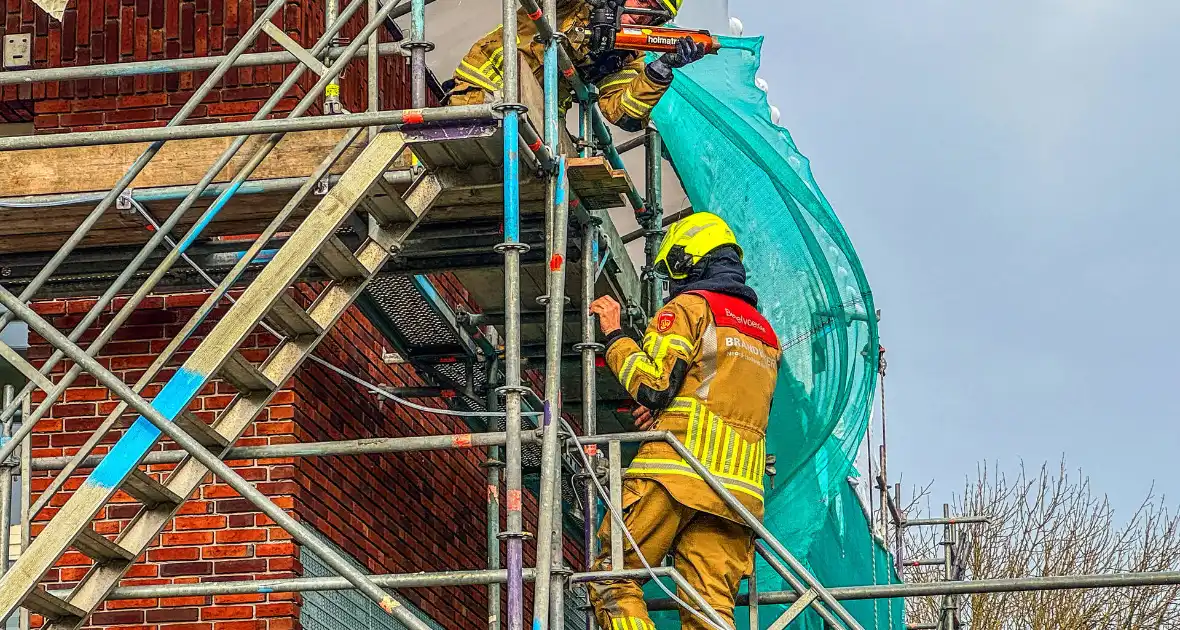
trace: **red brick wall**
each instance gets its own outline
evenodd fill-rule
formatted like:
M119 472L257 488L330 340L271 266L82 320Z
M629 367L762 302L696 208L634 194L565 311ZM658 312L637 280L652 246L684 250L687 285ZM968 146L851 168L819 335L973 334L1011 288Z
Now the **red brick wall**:
M288 535L225 484L209 482L198 490L156 542L128 573L123 585L151 585L237 579L289 578L298 575L297 552ZM171 630L287 630L298 627L298 599L293 594L273 594L128 600L109 603L89 620L92 628L167 628ZM205 298L201 294L149 298L103 352L98 360L126 381L133 383ZM38 423L33 437L34 457L59 457L73 454L118 402L90 377L83 374L49 416ZM242 446L294 442L295 397L292 389L279 392L270 406L237 443ZM295 508L295 466L268 460L231 462L235 469L284 508ZM34 306L59 329L71 328L94 302L87 300L41 302ZM90 565L88 557L70 551L44 580L50 588L66 588L83 576ZM112 536L125 527L139 506L121 492L103 514L95 529ZM232 399L233 391L217 382L206 387L190 408L208 420ZM41 512L33 528L33 534L66 502L70 492L63 491ZM256 334L243 353L255 361L263 358L271 341ZM49 356L51 348L31 338L29 355L37 364ZM37 473L32 481L34 500L48 486L51 473ZM114 430L96 451L102 454L122 431ZM184 348L189 351L210 327L208 323ZM65 488L75 490L84 477L75 474ZM68 360L54 370L55 381L68 369ZM156 465L151 472L166 473L172 465ZM95 337L97 326L83 338L86 342ZM145 393L153 395L160 387L152 384ZM159 382L171 374L166 369ZM215 322L224 309L210 319Z
M349 457L256 460L231 464L275 500L375 572L389 573L485 567L485 510L487 491L483 449L461 451ZM124 581L127 586L292 576L302 573L298 550L286 534L223 483L205 484ZM469 432L460 418L425 414L394 406L317 365L307 364L237 444L254 445L326 440ZM292 595L174 598L112 602L92 618L90 627L183 630L279 630L297 627L300 597ZM149 299L99 359L126 381L133 383L204 298L204 293ZM118 402L91 378L83 376L36 429L34 457L71 455ZM355 308L350 310L320 347L318 355L372 382L406 387L424 383L406 366L385 365L380 354L390 346ZM479 587L407 590L403 595L446 627L477 627L486 621L486 589ZM36 309L62 330L74 325L91 300L39 302ZM47 577L51 588L66 587L85 573L89 560L72 552ZM138 506L126 496L103 514L98 530L112 535L126 525ZM192 408L208 419L231 400L232 390L216 383L206 388ZM434 278L442 293L457 304L468 301L464 291L447 275ZM254 335L245 354L258 361L274 343L267 335ZM33 338L29 355L36 364L49 355L51 348ZM535 529L536 501L526 494L526 529ZM63 491L39 517L41 523L53 515L69 494ZM579 567L579 544L568 538L566 556ZM220 310L185 346L190 350L221 314ZM35 496L49 484L47 472L33 479ZM76 474L66 489L75 489L83 478ZM533 545L526 545L526 563L534 559ZM297 294L309 300L312 290L302 287ZM443 406L444 400L425 400L423 404ZM69 365L64 362L54 373L58 378ZM171 466L155 466L153 472L166 472Z
M31 92L31 86L5 86L0 89L0 123L27 123L33 121L33 102L29 96Z
M381 57L378 65L379 93L378 101L380 110L391 110L409 107L411 102L409 60L400 56ZM347 67L340 80L340 99L344 108L352 112L359 112L367 110L367 60L365 55L359 55ZM315 39L324 32L325 20L322 0L310 0L303 8L304 25L311 35L304 43L309 48L314 45ZM363 6L345 25L339 34L341 46L348 45L368 22L368 11ZM307 72L298 83L304 94L313 87L319 77ZM377 30L381 42L393 41L383 26ZM341 7L347 3L343 0L338 0ZM319 111L318 104L323 101L317 101L315 112Z
M486 568L486 514L487 488L484 449L332 458L304 458L296 463L299 488L296 513L356 558L367 558L367 568L375 574ZM393 405L320 366L309 365L295 378L299 441L311 441L467 433L471 430L462 418L423 413ZM384 364L380 355L390 346L367 320L354 310L348 313L319 347L318 355L373 383L409 388L426 384L410 367ZM449 628L474 628L486 624L487 600L484 588L459 587L409 590L403 594L419 608ZM448 273L431 278L452 304L470 304L465 290ZM580 542L566 539L567 560L580 568ZM525 522L536 524L536 496L525 494ZM414 401L433 408L446 406L442 399ZM526 564L534 561L534 547L526 544Z
M0 36L6 33L33 33L33 59L36 69L221 55L232 48L266 6L265 0L72 0L60 23L51 19L30 0L4 0L4 18L0 23ZM0 115L6 120L34 120L37 133L160 126L173 116L208 75L209 71L40 83L21 93L15 85L0 90ZM266 66L230 69L222 82L188 118L192 123L248 120L281 82L292 66ZM323 3L318 0L296 0L289 3L273 20L297 41L310 48L323 30ZM408 60L398 55L381 58L381 106L389 110L408 105ZM365 63L362 59L349 66L342 82L342 99L353 112L365 109ZM309 71L276 111L286 113L316 80ZM261 34L248 52L282 50L267 34ZM349 37L360 29L367 13L363 10L347 26L343 34Z

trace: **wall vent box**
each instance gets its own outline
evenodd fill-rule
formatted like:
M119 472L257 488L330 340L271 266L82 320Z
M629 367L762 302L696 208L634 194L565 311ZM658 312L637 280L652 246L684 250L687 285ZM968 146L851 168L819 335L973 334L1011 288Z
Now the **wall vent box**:
M5 35L3 45L3 68L7 69L26 68L31 66L31 51L32 35L25 33L17 34Z

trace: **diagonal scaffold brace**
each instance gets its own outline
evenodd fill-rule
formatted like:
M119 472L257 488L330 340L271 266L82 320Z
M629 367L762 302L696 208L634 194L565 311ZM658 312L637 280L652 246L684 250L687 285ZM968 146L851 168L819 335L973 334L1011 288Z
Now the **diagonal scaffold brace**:
M168 436L198 461L273 520L297 541L317 554L359 590L412 630L428 630L428 626L403 607L397 601L325 544L321 538L277 505L194 438L182 430L150 403L134 392L121 380L41 318L9 291L0 286L0 303L28 325L32 330L63 351L102 384L130 405L158 430ZM4 616L9 615L27 592L15 598L21 582L10 583L24 578L29 591L34 590L39 576L23 574L15 566L0 585L0 605ZM48 527L36 541L53 541L53 531ZM58 522L63 524L89 527L87 522L73 523ZM25 554L37 554L37 542ZM86 490L80 488L79 497Z

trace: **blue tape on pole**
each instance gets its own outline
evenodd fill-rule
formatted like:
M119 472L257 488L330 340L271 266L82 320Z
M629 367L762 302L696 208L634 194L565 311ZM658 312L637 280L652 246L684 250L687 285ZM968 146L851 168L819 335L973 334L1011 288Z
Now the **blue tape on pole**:
M235 182L226 189L215 201L201 218L193 227L182 241L177 245L177 249L182 253L186 251L201 233L223 208L236 193L241 186L241 182Z
M565 207L568 202L568 180L566 168L566 157L563 155L558 158L558 183L555 193L555 203L557 207Z
M602 257L595 275L596 279L601 276L604 270L606 265L610 258L610 251L609 249L603 252Z
M108 489L116 487L154 445L161 433L159 429L141 415L103 458L88 477L84 484ZM153 407L169 420L174 419L189 403L209 378L181 366L151 403Z
M277 249L261 250L252 260L253 263L266 262L272 259L278 251ZM235 258L235 263L239 261L245 256L246 252L237 252L234 254Z
M560 41L555 38L548 46L545 53L544 72L545 116L545 141L553 154L559 154L558 139L559 126L558 101L558 61L557 47Z
M519 116L514 112L508 112L503 121L504 138L504 229L506 242L514 243L519 241L520 220L519 209Z

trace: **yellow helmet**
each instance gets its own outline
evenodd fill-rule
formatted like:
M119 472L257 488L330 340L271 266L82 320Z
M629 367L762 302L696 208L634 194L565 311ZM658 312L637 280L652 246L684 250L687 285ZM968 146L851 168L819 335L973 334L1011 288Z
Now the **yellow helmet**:
M699 212L671 224L654 261L656 273L675 279L684 279L690 270L707 255L720 247L728 245L735 248L740 259L743 253L730 227L719 216L706 212Z
M677 16L679 10L682 4L682 0L660 0L660 2L666 10L668 10L673 18Z

